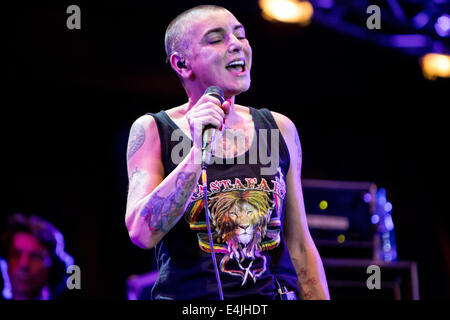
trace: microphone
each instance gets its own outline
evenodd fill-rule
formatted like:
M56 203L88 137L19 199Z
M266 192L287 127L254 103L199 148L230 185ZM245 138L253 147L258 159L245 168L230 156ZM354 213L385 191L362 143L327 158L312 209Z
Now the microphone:
M214 143L216 128L211 125L208 125L204 127L202 135L202 163L201 165L202 169L206 169L210 159L212 146ZM224 98L224 94L223 90L219 87L215 86L211 86L206 89L204 94L210 95L216 98L223 104L225 100Z
M202 174L201 174L204 193L203 195L204 199L204 204L205 218L211 255L212 260L217 283L218 287L218 291L220 300L224 300L222 287L220 277L218 270L217 263L215 256L214 245L211 231L209 210L207 190L207 166L209 162L211 155L211 149L215 138L216 128L210 125L204 127L202 134L202 162L201 166L202 170ZM205 94L211 95L219 100L222 105L224 102L224 93L222 89L216 86L211 86L206 89Z

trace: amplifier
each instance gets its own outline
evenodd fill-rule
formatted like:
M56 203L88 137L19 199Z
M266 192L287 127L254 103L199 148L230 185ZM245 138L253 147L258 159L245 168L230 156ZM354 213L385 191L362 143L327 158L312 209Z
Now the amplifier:
M371 219L376 209L376 197L377 187L375 183L369 182L339 181L302 179L302 183L307 220L311 235L321 255L328 257L374 258L374 247L377 241L377 227Z
M324 258L323 263L327 278L330 295L332 300L420 300L417 264L415 261L403 261L387 262L378 260L366 259L350 259ZM367 283L372 273L367 271L369 266L377 266L379 269L379 287L369 287Z

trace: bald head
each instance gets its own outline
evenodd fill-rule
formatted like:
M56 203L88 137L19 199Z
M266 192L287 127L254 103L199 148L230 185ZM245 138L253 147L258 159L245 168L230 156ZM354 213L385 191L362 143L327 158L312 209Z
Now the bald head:
M196 21L196 17L200 16L206 12L221 10L229 11L223 7L212 5L202 5L190 9L182 13L175 18L169 25L166 30L165 37L165 48L168 60L174 52L189 56L190 52L190 40L189 33L193 22Z

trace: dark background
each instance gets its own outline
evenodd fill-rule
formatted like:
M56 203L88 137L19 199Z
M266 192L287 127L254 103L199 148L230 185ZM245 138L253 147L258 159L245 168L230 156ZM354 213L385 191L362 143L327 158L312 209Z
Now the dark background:
M135 119L147 112L155 112L184 103L187 99L178 79L165 62L164 29L177 14L201 2L148 1L86 2L77 1L54 3L40 1L5 9L3 13L7 26L4 66L7 84L3 101L3 194L2 218L13 211L40 215L52 221L65 234L67 251L73 255L82 272L82 297L92 299L125 299L125 279L130 275L147 272L153 268L152 252L139 249L130 242L124 222L127 189L126 148L129 128ZM253 51L252 84L250 90L237 98L237 103L280 112L292 119L298 128L303 148L303 178L374 182L387 190L388 201L392 202L399 259L418 261L421 299L449 299L450 261L448 230L447 157L447 114L449 91L449 80L428 81L423 78L417 58L348 37L314 23L305 28L262 20L257 1L210 1L228 7L245 26ZM71 3L81 6L81 30L68 30L66 9Z

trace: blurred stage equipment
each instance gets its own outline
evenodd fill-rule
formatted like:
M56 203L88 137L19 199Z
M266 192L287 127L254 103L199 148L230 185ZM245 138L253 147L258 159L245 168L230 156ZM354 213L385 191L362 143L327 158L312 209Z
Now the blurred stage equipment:
M417 269L416 262L397 261L397 252L392 214L393 206L387 199L386 190L370 182L338 181L303 179L302 184L308 225L312 236L322 258L329 283L331 297L335 299L402 299L419 299ZM369 290L365 282L369 276L365 270L371 265L378 265L381 269L381 290Z
M372 223L371 218L375 213L376 207L375 203L377 188L374 183L366 182L336 181L303 179L302 184L308 224L311 234L322 255L330 257L375 258L375 246L377 235L377 229L376 224Z
M420 300L418 278L417 263L413 261L401 261L391 262L375 261L368 259L339 259L322 257L322 259L326 273L331 299L336 300ZM371 275L367 273L367 268L372 265L379 266L381 278L380 289L374 289L370 290L367 286L367 279Z
M396 261L397 259L396 241L395 240L394 225L391 213L392 209L392 204L387 201L385 189L382 188L376 191L375 208L376 208L374 213L371 217L371 223L377 226L377 235L374 239L374 259L376 259L387 262Z
M312 0L308 1L286 0L260 0L259 4L264 18L271 21L296 22L302 25L308 25L310 20L331 30L345 35L383 47L391 48L402 52L418 59L426 79L433 80L439 78L450 78L448 62L450 58L450 0L387 0L383 1L363 0ZM377 5L380 9L381 30L370 30L366 23L369 16L366 9L372 5Z

